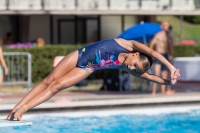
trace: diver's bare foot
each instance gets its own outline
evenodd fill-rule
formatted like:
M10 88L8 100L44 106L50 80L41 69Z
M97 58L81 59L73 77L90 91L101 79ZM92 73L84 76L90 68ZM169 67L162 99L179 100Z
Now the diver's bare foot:
M14 107L7 117L6 119L9 120L13 120L14 118L14 116L19 107L20 106L15 106L17 107Z
M19 121L20 121L22 117L26 110L22 107L20 107L16 112L14 115L14 119L15 118Z
M6 120L13 120L14 118L15 112L13 111L12 110L8 116L7 116Z

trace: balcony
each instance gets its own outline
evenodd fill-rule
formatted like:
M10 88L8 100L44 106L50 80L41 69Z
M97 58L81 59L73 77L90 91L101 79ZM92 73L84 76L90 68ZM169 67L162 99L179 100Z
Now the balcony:
M195 3L194 0L0 0L0 14L27 14L81 14L149 14L170 13L175 15L178 10L178 13L184 13L189 14L187 13L200 14L196 5L199 5L199 3ZM191 12L186 12L186 11L190 11Z

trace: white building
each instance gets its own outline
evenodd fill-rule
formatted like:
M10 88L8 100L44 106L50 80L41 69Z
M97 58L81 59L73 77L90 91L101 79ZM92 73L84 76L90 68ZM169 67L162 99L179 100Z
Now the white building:
M196 15L200 13L196 8L195 4L193 0L0 0L0 37L8 31L12 32L13 36L14 42L25 42L33 40L37 37L43 37L47 44L67 44L86 43L90 43L102 39L115 38L125 29L141 21L155 21L155 15Z

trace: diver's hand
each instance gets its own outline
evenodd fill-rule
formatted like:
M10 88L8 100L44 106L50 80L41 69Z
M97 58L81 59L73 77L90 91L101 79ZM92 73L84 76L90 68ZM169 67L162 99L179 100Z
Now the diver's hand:
M179 81L180 75L180 70L178 69L174 69L171 73L171 84L174 85L177 81L178 79Z
M178 81L176 79L171 79L171 85L173 85Z
M179 69L175 69L175 68L171 70L171 80L179 80L180 76L180 70Z

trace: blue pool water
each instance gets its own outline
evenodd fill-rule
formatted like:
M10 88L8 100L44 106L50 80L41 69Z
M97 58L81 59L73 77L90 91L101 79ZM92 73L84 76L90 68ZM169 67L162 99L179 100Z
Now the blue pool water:
M119 115L104 117L93 117L95 116L87 117L73 117L43 116L31 117L29 120L33 122L33 126L27 127L23 126L13 127L6 127L0 128L0 133L57 133L200 133L200 111L193 111L189 113L174 114L170 114L148 115Z

